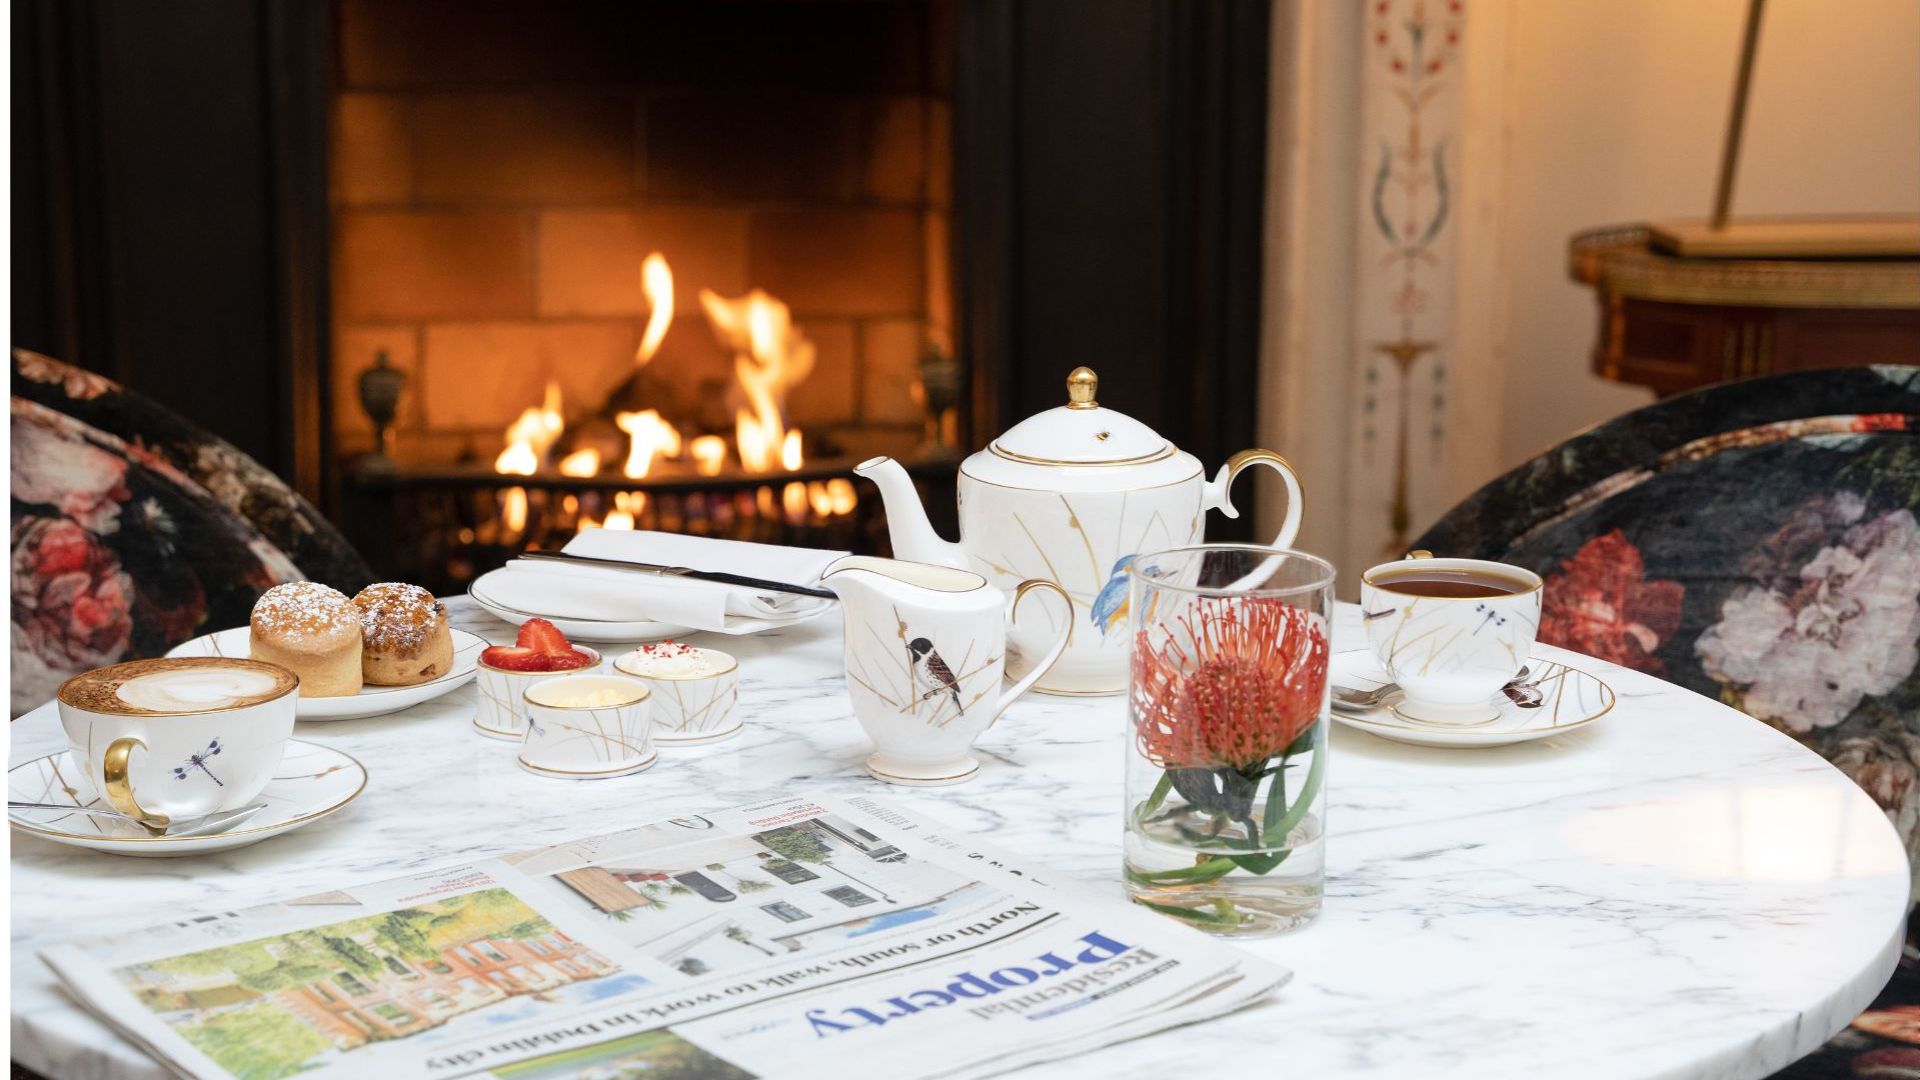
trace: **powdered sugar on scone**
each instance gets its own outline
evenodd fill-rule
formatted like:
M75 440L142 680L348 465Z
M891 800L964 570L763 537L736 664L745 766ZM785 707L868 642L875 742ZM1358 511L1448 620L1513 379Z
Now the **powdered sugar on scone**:
M409 583L385 582L368 586L355 596L352 602L358 609L366 648L385 654L410 655L424 646L432 635L438 632L445 619L444 609L427 590Z
M343 593L323 584L310 581L297 581L274 586L262 595L252 611L251 624L256 631L272 635L300 637L335 634L343 630L357 628L359 621L359 610Z

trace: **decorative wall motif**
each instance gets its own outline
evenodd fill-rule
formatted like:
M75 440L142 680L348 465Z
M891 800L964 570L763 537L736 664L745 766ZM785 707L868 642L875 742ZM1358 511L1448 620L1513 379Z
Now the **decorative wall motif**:
M1357 406L1347 472L1348 566L1363 566L1404 552L1414 525L1431 519L1445 509L1444 459L1449 434L1443 423L1453 311L1456 246L1450 195L1457 168L1454 146L1461 105L1459 54L1465 17L1463 0L1376 0L1368 8L1366 66L1362 74L1362 207L1356 275L1353 351Z

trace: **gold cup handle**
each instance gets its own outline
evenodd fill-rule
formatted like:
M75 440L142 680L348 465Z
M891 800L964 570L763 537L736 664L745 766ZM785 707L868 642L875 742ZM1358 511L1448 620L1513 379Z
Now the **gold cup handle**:
M115 739L108 747L102 762L105 794L111 806L120 813L152 828L165 829L169 823L168 816L143 810L134 797L128 769L132 750L137 746L144 751L146 747L140 739L129 736Z
M1057 661L1071 642L1074 626L1074 608L1071 598L1062 586L1052 580L1032 579L1022 582L1016 589L1013 601L1008 610L1009 623L1017 619L1017 609L1022 599L1035 589L1046 589L1058 594L1066 608L1065 629L1041 661L1023 678L1002 694L995 707L993 717L988 726L992 726L1010 705L1034 685Z
M1232 484L1240 473L1253 466L1264 466L1272 469L1280 475L1287 494L1285 516L1271 546L1284 548L1292 546L1300 528L1304 506L1301 485L1296 471L1284 457L1273 451L1255 448L1241 451L1231 456L1207 486L1204 505L1209 508L1218 509L1229 518L1238 518L1238 511L1232 506L1230 492Z

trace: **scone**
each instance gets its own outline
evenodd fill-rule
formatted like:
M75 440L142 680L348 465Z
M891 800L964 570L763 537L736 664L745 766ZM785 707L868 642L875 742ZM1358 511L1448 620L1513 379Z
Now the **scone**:
M364 681L370 685L401 686L423 683L446 675L452 666L453 647L445 609L428 591L413 584L388 582L371 585L359 592L352 601L359 610L363 641L362 666Z
M335 589L315 582L301 581L278 585L268 590L255 605L250 621L250 649L252 658L281 665L299 675L301 697L331 697L357 694L362 686L362 638L360 612L351 600Z

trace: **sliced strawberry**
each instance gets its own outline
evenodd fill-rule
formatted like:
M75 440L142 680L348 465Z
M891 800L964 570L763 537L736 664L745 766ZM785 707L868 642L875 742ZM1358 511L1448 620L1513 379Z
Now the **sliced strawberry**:
M496 645L483 650L480 656L481 662L493 667L511 670L536 670L527 666L529 661L545 656L536 650L514 646Z
M590 665L593 661L590 655L570 647L559 653L551 653L519 646L492 646L482 652L480 660L492 667L509 671L540 672L572 670Z
M573 651L570 642L550 621L540 618L533 618L524 623L519 632L516 644L521 648L530 649L547 654L560 655Z
M548 658L554 665L553 670L568 670L587 666L593 663L592 656L576 648L569 647L563 654L548 654Z

